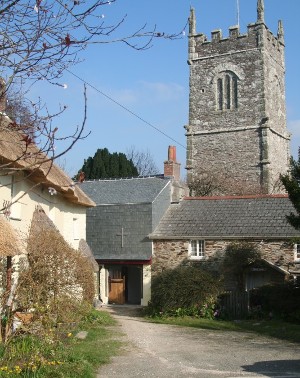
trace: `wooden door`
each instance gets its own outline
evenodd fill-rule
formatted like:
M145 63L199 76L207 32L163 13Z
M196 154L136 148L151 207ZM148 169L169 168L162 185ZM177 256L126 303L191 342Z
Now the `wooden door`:
M109 303L114 304L124 304L125 302L125 277L121 277L123 278L110 278L109 287Z

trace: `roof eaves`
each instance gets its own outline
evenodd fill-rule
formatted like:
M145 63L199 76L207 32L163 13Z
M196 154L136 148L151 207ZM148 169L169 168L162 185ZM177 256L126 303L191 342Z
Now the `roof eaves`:
M283 274L288 275L291 273L289 271L282 268L269 261L265 259L262 259L264 263L265 263L272 268L278 271Z
M282 240L280 239L288 240L295 237L295 235L276 235L272 236L266 235L226 235L222 236L196 235L184 235L178 236L158 234L152 233L147 236L152 240L193 240L191 239L198 240L241 240L239 239L246 240L244 239L251 240Z
M106 203L108 204L102 203L94 205L97 207L104 206L119 206L136 205L148 205L153 203L151 202L132 202L124 203L126 202L122 203L119 202L115 203Z

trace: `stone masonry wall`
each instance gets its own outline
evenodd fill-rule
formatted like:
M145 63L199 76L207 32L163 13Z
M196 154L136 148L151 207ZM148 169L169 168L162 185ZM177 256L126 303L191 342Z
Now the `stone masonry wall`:
M266 115L269 119L268 122L268 126L272 127L275 131L284 135L287 135L286 124L286 115L285 92L285 70L284 49L284 45L277 40L277 39L268 29L264 28L263 31L264 34L262 47L262 51L264 62L264 81L265 101Z
M199 135L189 139L188 145L189 151L192 151L193 157L193 166L196 168L192 170L192 175L203 172L208 172L214 180L224 180L222 187L227 187L230 194L244 194L240 192L234 193L234 189L239 188L241 182L246 194L251 193L260 193L261 168L259 164L260 158L260 149L258 133L258 129L251 129L249 130L241 130L229 133L228 132L210 133Z
M279 136L273 131L269 130L268 137L268 159L270 163L269 165L270 179L269 183L270 187L269 192L274 193L282 192L282 186L279 179L280 174L285 174L289 165L290 157L289 138L287 139Z
M223 194L241 194L262 192L271 194L280 173L286 172L288 166L289 146L289 136L286 129L284 78L285 71L284 62L284 44L271 33L263 23L257 23L248 25L248 34L240 35L238 27L229 28L229 38L223 38L220 30L213 31L209 42L204 34L189 35L190 94L189 107L189 124L185 126L187 139L187 156L188 182L193 180L204 171L214 174L225 171L234 181L248 183L250 188L242 193L234 193L230 188ZM218 107L218 78L224 77L228 74L237 78L237 109L233 106L228 110L225 105L221 111ZM234 93L231 87L231 98Z
M269 161L270 181L270 192L273 191L280 174L285 174L289 166L290 152L289 146L290 142L290 136L286 128L286 115L285 92L285 72L284 49L283 44L276 39L268 29L264 29L264 36L263 50L264 60L265 93L266 115L268 119L266 124L269 128L268 135L268 143L267 160Z
M188 254L189 241L185 240L175 240L171 241L167 240L154 240L153 243L152 276L154 276L166 269L173 269L181 265L201 264L203 268L211 271L218 272L223 258L225 249L227 245L233 242L233 240L205 240L205 258L200 260L190 260ZM262 254L262 258L273 264L286 270L292 269L294 262L294 246L287 241L277 240L257 240L257 245Z

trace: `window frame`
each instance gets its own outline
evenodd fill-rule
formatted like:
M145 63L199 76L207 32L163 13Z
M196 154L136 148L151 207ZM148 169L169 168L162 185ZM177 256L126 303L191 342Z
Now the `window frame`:
M218 112L227 111L231 111L239 109L238 93L239 89L238 80L238 76L232 71L227 70L219 73L216 78L216 108Z
M191 239L189 242L189 252L188 250L189 259L194 260L202 260L206 258L205 251L205 240L203 239ZM193 245L193 243L196 247L196 251L195 249Z

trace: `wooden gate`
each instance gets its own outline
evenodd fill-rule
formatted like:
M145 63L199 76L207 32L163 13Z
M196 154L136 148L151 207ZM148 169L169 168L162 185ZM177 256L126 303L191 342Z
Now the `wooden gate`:
M220 297L221 311L231 319L240 319L244 318L248 315L249 301L249 292L228 291L221 295Z
M123 278L109 278L109 303L114 304L124 304L125 302L125 277L121 277Z

